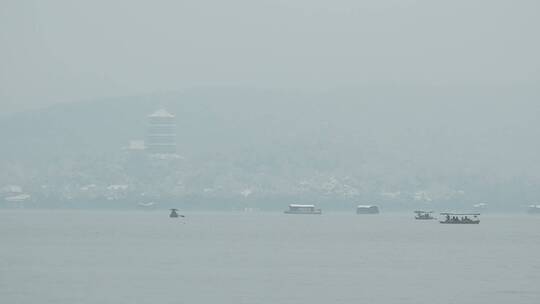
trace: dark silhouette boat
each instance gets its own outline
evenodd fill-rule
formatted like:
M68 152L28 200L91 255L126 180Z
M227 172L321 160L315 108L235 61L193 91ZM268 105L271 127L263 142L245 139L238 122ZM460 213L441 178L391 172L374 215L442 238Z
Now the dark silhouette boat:
M481 214L479 213L441 213L441 215L445 216L445 220L444 221L440 221L441 224L479 224L480 222L479 218L477 217ZM472 218L468 217L472 215Z
M174 218L183 217L185 216L177 213L178 209L173 209L175 208L169 210L171 210L171 211L169 215L170 218Z

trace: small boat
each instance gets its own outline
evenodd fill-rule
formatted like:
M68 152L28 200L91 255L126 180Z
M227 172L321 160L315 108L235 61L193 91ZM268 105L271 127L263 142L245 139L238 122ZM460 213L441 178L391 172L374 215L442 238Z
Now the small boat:
M319 215L323 213L321 209L317 209L316 210L315 205L311 204L306 205L296 204L289 204L289 209L284 211L285 214L315 214Z
M418 210L413 212L416 214L415 219L420 220L431 220L435 219L432 215L433 211L426 211Z
M183 215L181 215L177 213L178 209L173 209L175 208L169 210L171 210L171 211L169 215L170 219L171 218L186 217Z
M378 206L370 205L358 205L356 210L356 214L379 214L379 210Z
M481 214L479 213L439 213L444 216L445 216L445 220L444 221L440 221L441 224L479 224L480 222L479 218L477 217ZM474 218L469 218L469 216L471 216Z

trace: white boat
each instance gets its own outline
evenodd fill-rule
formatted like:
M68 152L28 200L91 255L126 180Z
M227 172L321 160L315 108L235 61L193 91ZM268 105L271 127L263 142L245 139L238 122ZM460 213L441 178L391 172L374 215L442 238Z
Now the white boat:
M378 206L370 205L358 205L356 211L357 214L379 214L379 210Z
M289 214L322 214L322 210L320 209L316 209L314 204L305 204L307 205L299 204L289 204L289 209L284 211L284 213Z

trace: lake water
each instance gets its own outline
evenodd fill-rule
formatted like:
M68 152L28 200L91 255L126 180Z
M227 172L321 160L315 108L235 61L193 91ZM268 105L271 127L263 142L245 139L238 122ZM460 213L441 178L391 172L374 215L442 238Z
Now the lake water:
M384 215L326 214L319 216L264 213L188 213L186 219L169 219L167 211L50 211L0 210L0 303L236 303L533 303L540 304L540 217L484 215L480 225L442 225L434 221L415 221L411 215Z

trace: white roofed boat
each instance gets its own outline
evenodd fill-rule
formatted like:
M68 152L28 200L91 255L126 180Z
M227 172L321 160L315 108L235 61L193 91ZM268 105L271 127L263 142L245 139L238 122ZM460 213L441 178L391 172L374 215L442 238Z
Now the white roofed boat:
M315 205L311 204L289 204L289 209L284 211L284 213L289 214L322 214L322 210L320 209L316 209Z
M379 209L378 206L370 205L358 205L356 211L357 214L377 214L379 213Z

